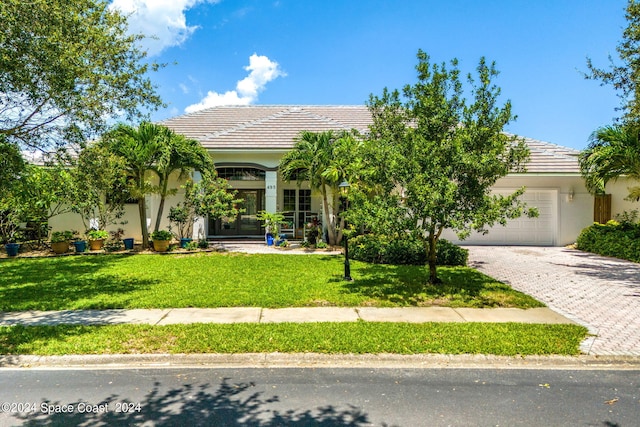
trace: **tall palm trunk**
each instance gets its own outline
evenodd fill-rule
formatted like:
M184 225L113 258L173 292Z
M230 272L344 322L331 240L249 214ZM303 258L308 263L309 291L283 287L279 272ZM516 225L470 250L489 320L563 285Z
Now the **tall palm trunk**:
M161 178L162 182L162 186L160 194L160 202L158 208L154 229L154 232L158 231L161 221L163 213L166 196L167 192L168 184L168 176L164 176L166 177Z

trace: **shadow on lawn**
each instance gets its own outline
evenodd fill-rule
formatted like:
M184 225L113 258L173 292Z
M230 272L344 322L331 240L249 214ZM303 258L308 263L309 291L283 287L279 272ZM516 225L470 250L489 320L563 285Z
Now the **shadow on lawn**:
M101 269L108 267L122 260L125 256L92 256L0 261L0 311L45 310L54 310L72 308L101 309L106 308L115 308L112 303L107 306L100 302L81 307L75 307L74 302L84 299L91 299L101 294L123 296L130 292L147 288L157 282L153 280L142 280L129 277L124 280L117 275L100 273ZM126 303L126 297L118 300L120 305Z
M70 413L45 414L38 412L16 416L24 426L115 425L149 425L170 426L179 425L202 426L247 426L251 427L290 426L358 426L371 425L368 415L356 407L350 406L345 409L339 409L332 405L303 410L286 409L282 411L271 408L280 402L279 396L263 397L263 392L252 390L256 385L252 383L232 383L225 377L214 391L210 384L198 385L186 384L182 386L162 391L159 383L155 383L153 389L140 401L137 407L135 403L123 406L132 410L125 412L115 410L123 408L122 403L132 401L117 395L111 395L98 402L91 402L97 409L92 413L75 410ZM82 408L85 403L79 400L74 402L44 401L45 405L71 405L75 408Z
M345 283L344 287L347 292L360 294L368 297L391 302L395 304L413 306L448 305L453 300L477 307L497 306L496 302L486 295L486 291L497 291L510 290L509 286L498 282L487 276L473 269L465 267L438 267L438 277L444 282L434 286L428 283L429 275L428 266L364 264L357 271L357 276L354 281Z

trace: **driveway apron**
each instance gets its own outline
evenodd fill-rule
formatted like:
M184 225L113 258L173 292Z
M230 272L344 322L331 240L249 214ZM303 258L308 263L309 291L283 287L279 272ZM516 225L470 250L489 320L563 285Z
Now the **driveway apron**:
M625 355L640 356L640 264L601 256L563 247L526 247L466 246L470 250L469 265L543 302L551 309L588 328L594 335L583 342L581 348L584 353L595 355Z

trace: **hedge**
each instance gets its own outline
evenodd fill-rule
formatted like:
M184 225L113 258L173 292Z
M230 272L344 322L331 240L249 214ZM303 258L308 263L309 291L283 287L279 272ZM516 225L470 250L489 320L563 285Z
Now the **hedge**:
M611 256L636 262L640 262L640 224L622 223L613 220L603 224L596 223L582 230L577 240L576 245L578 249L585 251L607 256Z
M367 234L358 236L349 240L350 250L350 257L356 260L373 263L398 265L402 264L417 265L425 265L427 260L426 251L422 241L408 236L404 238L393 238L389 236ZM436 263L440 265L459 266L466 266L468 258L468 250L460 247L444 239L440 239L436 245L437 255Z

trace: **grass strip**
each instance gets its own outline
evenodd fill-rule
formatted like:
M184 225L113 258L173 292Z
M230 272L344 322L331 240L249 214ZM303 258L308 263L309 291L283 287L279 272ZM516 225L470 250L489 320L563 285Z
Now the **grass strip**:
M9 355L24 354L47 355L90 354L217 353L281 352L286 353L306 352L336 354L392 353L399 354L429 353L450 354L536 355L578 355L580 342L588 335L585 327L562 324L555 325L508 323L427 323L421 324L399 323L354 322L349 323L211 324L169 325L165 326L133 325L85 326L22 326L0 327L0 353Z
M439 267L439 276L444 283L436 286L428 285L428 269L421 266L377 265L353 261L352 266L353 283L343 281L343 258L334 256L271 254L208 253L204 254L66 256L29 259L0 259L0 311L136 308L232 307L237 306L276 308L314 306L367 306L388 307L397 306L506 307L528 308L543 306L540 302L471 268L461 267Z

